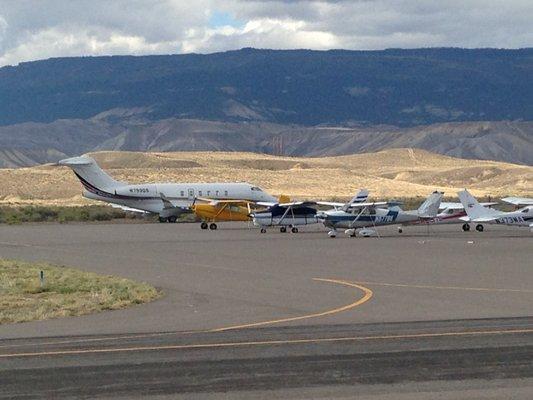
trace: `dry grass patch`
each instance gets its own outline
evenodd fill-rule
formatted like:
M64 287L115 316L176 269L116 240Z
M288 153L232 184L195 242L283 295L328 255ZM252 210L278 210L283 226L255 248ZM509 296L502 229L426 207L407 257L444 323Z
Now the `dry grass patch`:
M370 191L373 199L400 197L425 197L435 190L445 191L447 196L455 196L456 192L466 187L476 196L516 196L531 197L533 193L533 167L485 160L467 160L440 155L417 149L391 149L379 152L331 157L292 157L236 152L175 152L163 153L99 152L91 154L115 179L132 183L159 182L189 182L246 181L259 186L273 195L285 194L295 199L328 199L334 196L349 198L360 188L367 187ZM0 204L19 205L78 205L95 204L81 197L82 186L68 167L41 166L32 168L10 169L0 169Z
M162 295L155 288L147 284L112 276L105 276L70 268L42 263L30 263L7 260L0 260L0 324L82 315L107 310L121 309L136 304L146 303L155 299ZM45 284L41 287L39 273L44 270Z

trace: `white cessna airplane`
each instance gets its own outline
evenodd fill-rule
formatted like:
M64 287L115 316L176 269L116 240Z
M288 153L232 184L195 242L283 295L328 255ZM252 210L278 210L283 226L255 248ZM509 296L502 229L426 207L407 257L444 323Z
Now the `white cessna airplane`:
M340 209L321 211L317 213L317 218L322 221L325 227L332 228L328 233L328 237L335 238L337 234L337 228L344 228L347 235L355 238L357 229L360 229L359 234L363 236L370 236L377 232L371 228L382 225L393 225L436 218L443 192L433 192L417 210L407 211L402 210L399 206L395 205L392 207L384 208L391 205L387 202L380 202L351 204Z
M480 232L484 230L482 223L490 223L520 226L528 226L533 233L533 206L527 206L512 212L505 212L483 207L466 189L457 193L463 205L468 217L471 222L477 223L476 230Z
M159 222L176 222L177 216L188 211L195 198L200 197L223 200L232 199L246 200L252 202L258 202L262 201L275 202L276 198L265 192L259 187L246 183L158 183L132 184L116 181L98 166L93 158L86 156L65 159L60 161L58 165L70 167L81 182L84 188L83 193L84 197L118 205L126 210L141 211L159 214Z
M347 203L303 201L290 202L289 199L282 199L277 203L271 203L259 202L256 204L268 207L266 210L256 211L250 214L253 220L254 224L261 228L261 233L265 233L267 227L279 227L281 233L286 232L288 227L294 233L298 232L297 226L314 224L320 222L317 218L317 211L313 206L320 205L326 205L337 209L341 208L347 211L352 204L365 202L368 196L368 189L362 189Z

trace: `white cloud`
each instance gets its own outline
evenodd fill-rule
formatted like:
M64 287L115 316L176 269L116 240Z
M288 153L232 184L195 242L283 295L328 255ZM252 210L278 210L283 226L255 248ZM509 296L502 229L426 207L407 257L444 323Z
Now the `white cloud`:
M421 2L408 0L311 1L210 0L112 0L61 0L36 2L31 0L0 0L0 66L49 57L115 54L156 54L221 51L246 47L289 49L294 48L328 49L333 48L360 49L381 49L391 47L419 47L442 46L473 47L531 47L533 43L533 2L529 0L495 0L487 1L431 0ZM210 17L217 13L227 14L238 23L233 26L210 26Z

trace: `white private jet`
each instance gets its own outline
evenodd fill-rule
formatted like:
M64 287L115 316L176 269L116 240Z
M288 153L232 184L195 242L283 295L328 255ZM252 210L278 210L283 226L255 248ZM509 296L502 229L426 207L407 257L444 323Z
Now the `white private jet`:
M70 167L81 182L84 188L83 196L89 199L97 200L118 205L125 210L146 212L158 214L160 222L176 222L178 216L185 212L189 212L190 208L196 197L202 197L223 200L236 199L254 202L273 202L277 199L265 192L259 187L246 183L159 183L129 184L125 182L120 182L115 180L100 168L93 158L86 156L65 159L60 161L58 165Z
M340 209L336 209L318 212L317 216L323 223L327 227L332 229L327 233L329 237L333 238L337 236L337 228L341 228L346 229L344 233L351 237L355 237L358 229L360 229L359 234L363 236L370 236L376 233L373 227L384 225L391 225L400 224L434 218L437 214L443 193L439 192L433 192L417 210L405 211L395 204L392 207L384 208L391 205L387 202L379 202L351 204Z
M468 218L471 222L477 223L476 230L480 232L484 231L483 223L489 223L510 225L517 226L528 226L533 233L533 206L527 206L515 211L509 212L500 211L484 207L465 189L465 190L458 192L458 196L466 211Z

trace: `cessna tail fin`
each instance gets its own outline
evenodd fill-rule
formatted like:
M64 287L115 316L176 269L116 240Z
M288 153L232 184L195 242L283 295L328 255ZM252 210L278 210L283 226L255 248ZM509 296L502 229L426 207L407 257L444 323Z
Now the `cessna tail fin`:
M480 218L495 215L500 213L494 209L483 207L465 188L465 190L458 192L458 196L469 218L473 220Z
M350 207L352 204L363 203L367 201L369 193L368 189L360 189L354 197L347 203L342 207L342 210L346 212Z
M66 159L59 161L58 165L70 167L81 182L85 189L92 191L96 190L99 191L109 191L117 187L125 185L125 183L114 180L114 179L101 169L93 158L86 156L80 156Z
M442 192L435 191L424 201L418 209L418 215L421 217L434 218L438 213L439 207L443 196Z

